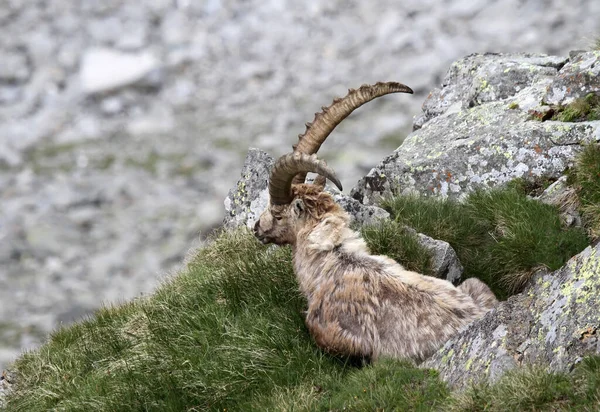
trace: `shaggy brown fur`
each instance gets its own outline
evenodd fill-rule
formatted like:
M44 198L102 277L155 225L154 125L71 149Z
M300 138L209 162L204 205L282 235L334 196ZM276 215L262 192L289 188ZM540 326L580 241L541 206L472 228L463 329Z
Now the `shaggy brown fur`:
M451 337L468 324L484 315L496 302L496 298L488 287L477 279L469 279L457 288L447 281L405 270L401 265L388 257L372 255L360 235L349 228L349 215L336 203L330 195L311 185L300 184L292 186L294 198L290 205L270 205L255 226L255 235L264 243L290 244L293 249L293 263L300 287L308 301L306 325L319 346L330 353L374 359L381 355L413 359L419 361L429 356Z

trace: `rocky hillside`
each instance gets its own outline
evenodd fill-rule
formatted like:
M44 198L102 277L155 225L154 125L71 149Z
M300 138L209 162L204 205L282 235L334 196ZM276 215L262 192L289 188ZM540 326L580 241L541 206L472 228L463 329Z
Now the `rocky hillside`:
M351 192L351 196L337 195L337 199L359 223L369 223L374 218L387 218L386 212L373 205L392 194L461 199L477 189L489 189L519 182L532 196L541 192L540 201L553 205L562 212L562 230L583 224L577 209L581 209L588 223L598 221L599 194L577 196L576 189L568 186L576 158L584 147L595 148L600 140L600 50L573 52L566 58L527 54L474 54L453 63L440 89L433 90L423 105L423 114L415 119L414 130L402 145L368 173ZM569 372L587 355L600 353L599 338L600 266L598 236L589 225L593 245L571 258L565 266L551 273L546 265L538 265L525 284L525 290L511 297L455 338L424 364L438 370L450 386L462 388L485 379L496 381L507 371L523 365L541 365L553 372ZM241 178L226 200L226 226L245 225L251 227L268 202L268 172L274 161L266 155L250 150ZM500 221L493 229L493 236L517 239L514 222ZM600 189L599 156L595 155L586 165L596 192ZM536 248L551 237L546 232L546 239L517 246ZM593 207L585 206L586 198L593 199ZM491 210L490 215L500 214L499 210ZM514 279L521 275L507 274ZM500 263L508 266L514 262Z
M389 97L363 110L341 127L324 152L350 186L384 156L397 147L427 93L440 82L450 62L473 51L535 51L564 55L573 47L587 47L596 33L599 2L556 0L541 6L535 1L483 2L449 1L441 7L435 2L311 2L307 5L279 1L251 2L165 0L137 3L114 0L100 2L32 1L6 0L0 10L0 190L0 368L22 348L37 345L55 326L86 315L103 302L129 298L152 290L162 275L175 267L198 238L221 221L225 191L235 183L248 145L260 147L277 155L285 152L312 112L349 87L379 80L400 80L417 91L413 99Z

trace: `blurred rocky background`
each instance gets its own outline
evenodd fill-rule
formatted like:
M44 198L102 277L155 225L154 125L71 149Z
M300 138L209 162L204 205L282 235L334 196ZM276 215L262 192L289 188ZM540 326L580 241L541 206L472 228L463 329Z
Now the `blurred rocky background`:
M438 86L451 62L473 52L539 52L565 56L571 49L588 48L598 34L600 3L596 0L442 0L304 1L151 0L138 2L119 0L1 0L0 15L0 370L23 349L36 346L55 326L82 318L103 303L120 301L148 293L224 218L223 198L238 179L248 146L258 147L278 156L288 151L315 111L352 87L381 80L398 80L414 88L415 96L391 95L361 108L336 131L320 153L339 173L347 189L402 142L429 91Z

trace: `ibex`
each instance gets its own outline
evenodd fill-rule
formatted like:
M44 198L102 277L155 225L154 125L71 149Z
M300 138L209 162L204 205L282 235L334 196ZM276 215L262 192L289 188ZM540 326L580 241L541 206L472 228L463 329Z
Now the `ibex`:
M271 171L269 185L270 203L254 226L255 235L262 243L289 244L292 248L294 269L301 289L308 301L306 324L317 345L329 353L373 360L381 355L422 361L468 324L482 316L498 302L490 289L478 279L470 278L457 288L448 281L409 271L391 258L371 254L360 235L349 228L350 217L333 199L331 195L323 191L327 178L341 190L341 184L332 169L316 157L316 153L331 131L356 108L377 97L396 92L413 93L409 87L398 83L378 83L372 86L364 85L355 91L351 89L345 98L334 100L333 104L316 114L313 123L308 123L293 152L279 158ZM304 184L307 171L319 174L313 184Z

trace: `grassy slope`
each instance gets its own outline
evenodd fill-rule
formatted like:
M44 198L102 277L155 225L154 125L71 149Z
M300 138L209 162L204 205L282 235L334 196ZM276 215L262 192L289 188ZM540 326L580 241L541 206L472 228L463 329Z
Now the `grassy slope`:
M417 369L401 361L385 360L364 368L324 354L315 347L302 322L303 301L293 277L289 248L263 247L245 230L223 234L194 257L185 271L162 286L150 297L99 311L93 318L55 332L48 343L36 351L23 355L14 365L18 383L8 400L8 411L84 410L110 411L145 410L168 411L197 410L397 410L594 410L600 407L600 358L589 358L573 375L549 374L539 370L524 370L512 373L493 386L480 385L462 394L452 394L434 371ZM505 262L525 273L540 265L555 266L567 257L562 248L572 244L576 253L580 234L556 228L557 210L539 206L513 190L473 195L462 209L457 204L427 200L415 205L416 199L395 200L393 212L399 220L417 216L422 227L436 229L431 234L452 242L470 275L490 267L488 279L503 293L510 293L503 282ZM429 259L397 222L389 222L363 230L372 248L426 271ZM580 185L580 195L591 199L586 204L594 204L594 184L600 180L592 166L590 173L574 172L575 184ZM536 237L536 230L553 237L550 245ZM592 181L583 185L581 173ZM522 242L535 250L523 251ZM411 248L399 248L398 244L411 244ZM398 210L398 205L411 205Z
M367 383L377 386L375 391L369 391L369 402L377 402L377 397L394 395L394 403L408 396L407 402L423 403L425 394L433 393L429 402L446 395L446 387L429 372L417 370L399 362L383 363L375 368L358 369L342 360L323 355L310 340L302 320L303 299L298 294L290 262L289 248L264 248L245 230L223 234L194 258L187 271L161 288L151 297L117 307L102 310L92 319L56 332L49 343L39 350L25 355L15 363L19 384L9 402L9 410L38 411L56 408L67 410L150 410L171 411L212 409L217 410L276 410L320 404L328 410L330 400L340 405L348 398L351 403L368 396L360 384ZM394 388L375 385L377 381L391 376L398 382L418 383L410 391L392 394Z

